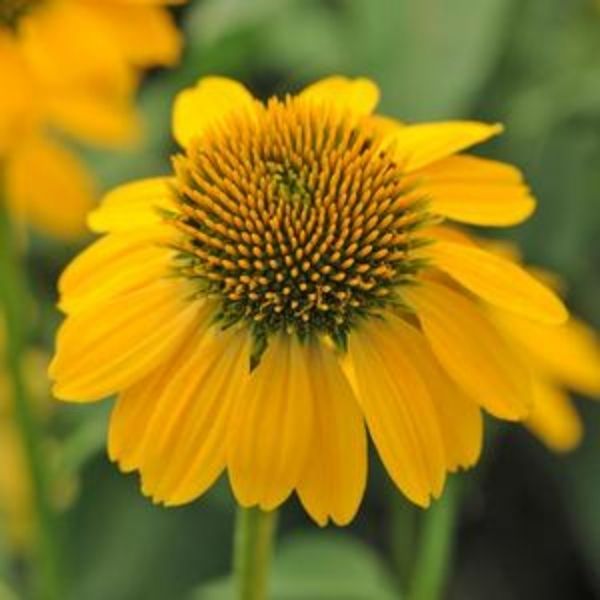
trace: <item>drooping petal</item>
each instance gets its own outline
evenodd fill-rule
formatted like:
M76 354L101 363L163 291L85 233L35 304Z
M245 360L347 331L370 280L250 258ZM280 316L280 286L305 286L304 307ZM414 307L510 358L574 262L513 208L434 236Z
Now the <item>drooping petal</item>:
M144 492L149 493L153 484L151 478L154 473L159 476L155 500L163 500L167 506L179 505L190 501L207 489L226 466L228 446L227 441L235 402L239 400L238 389L245 384L248 374L248 347L243 336L239 335L234 339L229 341L227 347L222 345L223 353L214 369L201 384L200 390L206 405L192 416L193 422L183 432L187 437L182 439L181 450L182 454L173 463L173 474L170 478L163 467L157 464L153 474L151 470L142 479ZM166 460L170 462L174 458L166 454Z
M367 471L367 453L366 434L362 415L349 383L345 378L332 352L315 343L307 349L309 353L308 362L313 398L314 421L308 458L300 477L297 489L301 501L307 512L321 525L326 525L330 518L338 525L345 525L354 517L364 493Z
M471 121L447 121L447 122L415 124L399 128L385 137L384 143L397 159L406 173L410 173L486 140L502 131L502 126L497 124L489 124Z
M227 438L233 404L238 389L248 375L247 336L230 331L222 331L210 326L211 310L205 312L206 318L165 366L121 395L112 415L109 442L109 452L112 459L117 460L124 471L138 469L142 477L143 491L155 501L171 506L186 503L200 495L215 481L226 465Z
M574 449L579 443L583 434L583 425L581 419L567 394L556 385L537 378L534 382L534 396L535 400L534 407L524 424L552 450L559 452L565 452Z
M402 340L403 347L411 349L411 356L429 390L430 395L439 416L440 427L444 443L445 456L448 469L453 471L460 467L466 468L475 464L481 452L483 433L483 425L481 411L476 402L465 394L446 374L438 362L422 333L402 319L389 317L395 335Z
M205 350L210 347L206 342L211 339L208 334L214 306L206 302L199 306L197 319L194 327L188 334L184 335L169 357L157 368L131 386L123 390L118 397L111 415L108 449L111 460L117 461L124 473L140 468L143 464L151 465L154 459L162 453L165 443L172 434L173 425L178 422L182 407L187 407L191 399L188 389L195 386L205 373L208 362ZM194 369L198 369L197 376L190 376ZM149 397L156 399L151 404L148 400ZM173 392L178 400L173 403ZM186 401L179 402L185 395Z
M462 295L438 283L428 281L417 287L404 290L407 301L411 303L434 352L440 363L448 373L470 396L473 400L497 417L510 420L520 420L528 414L531 402L529 374L479 307Z
M576 391L593 396L600 396L600 345L593 331L582 322L574 318L559 326L550 326L538 323L501 311L494 311L492 315L494 320L507 336L516 341L523 349L531 361L550 378Z
M191 300L193 291L188 282L173 278L159 280L131 293L113 298L67 317L59 331L55 356L50 367L50 375L55 382L54 393L58 399L77 402L99 400L132 385L165 359L194 324L198 314L198 303Z
M172 190L173 179L166 177L158 177L126 183L111 190L103 199L100 206L88 216L88 225L92 230L99 233L128 231L155 225L163 221L162 211L173 209Z
M74 259L63 272L59 281L60 301L59 306L64 312L71 313L82 310L96 304L101 304L111 298L136 290L171 274L169 267L176 252L165 246L173 234L170 228L158 225L154 227L105 236L91 245Z
M466 155L459 155L446 158L429 165L418 173L418 189L430 202L429 209L435 213L456 221L478 225L510 226L519 223L531 215L535 207L535 202L523 180L519 170L507 164Z
M298 96L318 103L333 106L344 112L358 116L368 115L372 113L379 100L379 90L375 83L365 78L350 79L342 76L331 76L306 87Z
M229 438L228 466L230 481L237 501L243 506L257 505L266 510L272 509L285 500L296 486L307 458L314 420L313 411L314 400L312 394L306 349L297 340L286 334L280 334L273 337L258 366L238 390Z
M255 105L255 101L249 91L241 84L231 79L220 77L206 77L199 80L195 87L186 89L178 94L175 100L173 116L173 131L175 139L182 147L186 147L192 139L201 137L207 129L217 124L233 112L253 111Z
M436 411L426 386L411 356L411 350L388 324L374 321L363 322L350 336L346 368L351 370L350 381L356 381L356 392L371 435L382 461L391 477L400 490L412 501L421 506L428 506L432 497L438 497L443 487L446 468L442 437Z
M550 324L559 324L567 320L568 314L563 302L550 290L516 264L499 256L473 246L444 241L438 241L426 250L434 266L447 273L462 285L488 302L499 307L537 321Z
M85 231L85 219L88 211L93 207L95 199L95 188L92 176L76 156L57 144L41 137L30 137L22 142L10 155L6 162L5 173L6 196L11 210L18 218L51 235L68 240L82 235Z

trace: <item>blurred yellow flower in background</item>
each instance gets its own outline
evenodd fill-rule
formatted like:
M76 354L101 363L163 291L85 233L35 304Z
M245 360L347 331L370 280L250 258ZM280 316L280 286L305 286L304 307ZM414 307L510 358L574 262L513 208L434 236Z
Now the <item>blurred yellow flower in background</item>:
M140 125L134 101L142 69L155 65L170 65L177 61L181 46L180 37L168 12L160 5L175 4L169 0L149 2L128 0L4 0L0 8L0 71L4 88L0 97L0 166L4 200L16 219L30 224L49 234L68 239L84 232L85 213L93 206L95 193L93 177L81 160L62 143L62 135L94 145L121 145L131 143L139 137Z
M306 510L319 523L347 523L355 515L364 491L367 466L366 425L390 477L411 501L423 506L442 493L446 472L472 465L479 457L482 434L481 408L502 419L521 420L529 416L533 402L530 374L514 341L503 335L489 316L490 308L551 328L566 322L567 312L557 296L514 262L488 251L462 233L441 224L444 219L478 225L508 226L526 219L535 204L518 171L509 165L458 153L500 132L500 126L467 121L406 125L373 114L380 93L372 81L334 77L313 84L297 96L260 103L238 82L210 76L179 95L174 108L174 135L185 151L174 158L175 176L140 181L116 188L90 217L91 229L106 234L69 265L60 282L61 307L67 314L50 371L56 397L81 403L120 393L110 425L109 452L124 471L140 470L144 493L167 505L183 504L201 495L226 468L238 504L273 510L295 490Z

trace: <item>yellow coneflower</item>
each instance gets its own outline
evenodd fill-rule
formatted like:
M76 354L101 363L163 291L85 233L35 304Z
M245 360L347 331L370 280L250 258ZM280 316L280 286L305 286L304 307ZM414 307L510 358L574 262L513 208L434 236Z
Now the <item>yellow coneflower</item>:
M552 326L564 322L568 316L560 299L519 266L478 246L441 223L445 219L478 225L508 226L524 220L532 211L535 203L516 168L459 152L500 132L501 126L467 121L406 125L374 114L379 89L369 80L334 77L313 84L297 95L260 103L238 82L210 76L179 95L174 106L174 134L183 151L174 158L174 175L126 184L110 193L88 221L94 231L106 234L69 265L60 282L60 306L68 315L58 334L56 355L50 369L57 398L81 403L119 394L110 424L109 453L124 471L139 470L144 492L160 504L177 505L196 499L226 470L238 504L270 510L296 492L308 513L320 524L350 522L363 496L367 467L367 429L391 478L410 500L424 507L442 492L446 471L474 464L481 450L481 408L502 419L517 420L527 417L532 399L529 372L489 316L489 307Z
M139 126L134 103L134 95L142 68L158 64L172 64L180 52L180 38L168 12L159 6L174 3L167 0L145 3L134 0L4 0L0 5L0 72L2 76L2 93L0 97L0 170L4 200L15 217L53 235L68 238L81 234L84 229L85 217L95 199L93 178L78 158L59 142L54 133L68 134L79 140L95 144L122 144L135 139Z

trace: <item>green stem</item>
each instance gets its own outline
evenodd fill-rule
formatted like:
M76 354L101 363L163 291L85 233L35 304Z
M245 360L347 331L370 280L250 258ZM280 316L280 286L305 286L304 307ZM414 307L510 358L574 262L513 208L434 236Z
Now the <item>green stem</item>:
M414 558L414 551L417 540L417 532L420 513L420 509L399 495L398 491L395 487L390 490L390 509L391 531L390 547L393 564L401 590L409 580L413 570Z
M234 576L238 600L267 600L268 574L276 522L276 512L265 512L257 508L245 508L239 507L236 519L236 526L234 542Z
M453 477L448 482L442 498L431 506L423 515L423 519L408 596L409 600L438 600L443 597L445 585L449 574L457 513L460 505L460 482Z
M37 529L37 556L40 566L38 587L35 597L45 600L62 600L55 542L55 523L49 495L48 475L41 446L42 432L33 412L28 396L23 369L23 358L29 335L28 329L29 317L27 310L29 303L26 278L21 268L16 244L8 215L0 202L0 301L4 316L6 335L6 368L10 382L14 406L14 418L19 431L30 475Z

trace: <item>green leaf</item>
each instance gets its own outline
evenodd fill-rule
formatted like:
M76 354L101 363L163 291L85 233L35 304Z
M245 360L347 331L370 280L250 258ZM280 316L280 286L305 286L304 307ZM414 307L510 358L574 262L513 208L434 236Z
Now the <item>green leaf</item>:
M231 503L223 505L217 495L224 482L216 486L198 502L179 508L167 508L155 506L140 493L138 475L123 476L116 467L105 460L97 460L87 465L82 477L81 496L77 504L68 515L66 548L70 550L65 560L73 577L71 597L80 600L130 600L134 599L157 600L185 598L198 581L209 580L221 573L228 563L231 552Z
M300 600L308 598L318 598L322 600L387 600L398 599L398 594L394 587L377 554L369 547L347 534L320 531L316 533L306 533L298 534L282 545L279 551L273 576L273 596L278 600Z
M230 600L235 597L235 589L233 580L229 577L216 580L208 584L202 586L195 591L191 597L191 600Z
M417 2L410 0L379 0L375 2L354 0L351 4L352 20L351 39L357 40L347 46L355 51L349 56L349 62L362 67L366 73L384 83L382 108L395 115L408 119L434 119L466 115L501 52L512 0L452 0L424 0Z
M309 599L330 600L398 600L399 596L388 573L377 554L365 544L349 535L335 532L320 531L316 533L303 533L294 535L282 542L277 550L271 574L270 599L275 600L305 600ZM229 577L205 585L194 593L193 600L230 600L234 595L233 583Z
M251 2L244 0L206 0L191 7L187 23L187 30L192 31L199 36L200 43L205 46L218 43L222 38L245 29L261 25L274 11L285 9L294 0L255 0Z
M311 79L337 72L349 75L365 75L373 78L383 87L382 110L405 119L434 119L468 115L502 52L514 0L454 0L450 2L443 0L348 0L333 6L306 0L297 0L285 11L273 11L271 15L262 14L262 50L260 60L278 69L287 69L294 78Z

